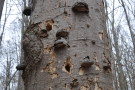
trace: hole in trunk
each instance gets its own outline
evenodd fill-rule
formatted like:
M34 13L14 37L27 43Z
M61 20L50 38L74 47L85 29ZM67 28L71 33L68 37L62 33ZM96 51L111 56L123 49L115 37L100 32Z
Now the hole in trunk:
M52 30L52 25L49 23L47 23L46 28L48 31Z
M71 62L70 57L67 57L67 60L66 60L62 69L63 71L68 73L69 74L73 73L72 72L73 66Z
M102 32L97 33L99 34L100 41L101 40L103 40L103 37L104 33Z
M65 67L65 69L68 71L66 72L70 72L70 66L71 68L70 64L67 64Z
M109 65L105 65L107 66L103 66L103 70L106 72L110 72L111 70L111 66Z
M52 20L50 20L46 21L46 30L48 31L52 30L54 22L53 18Z

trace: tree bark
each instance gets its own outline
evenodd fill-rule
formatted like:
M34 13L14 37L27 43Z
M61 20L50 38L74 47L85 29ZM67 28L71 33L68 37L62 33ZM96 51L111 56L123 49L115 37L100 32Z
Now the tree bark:
M26 31L24 35L23 45L24 51L24 61L27 66L22 75L24 82L25 86L25 90L113 90L112 79L112 73L110 57L110 51L109 53L110 48L106 31L106 27L104 7L102 0L84 0L88 5L89 13L80 12L80 13L72 11L72 8L77 1L78 0L70 0L72 1L64 0L38 0L33 3L34 7L31 16L31 24ZM68 36L60 39L56 35L60 30L64 30L68 32ZM57 46L57 42L63 40L64 44L63 47Z

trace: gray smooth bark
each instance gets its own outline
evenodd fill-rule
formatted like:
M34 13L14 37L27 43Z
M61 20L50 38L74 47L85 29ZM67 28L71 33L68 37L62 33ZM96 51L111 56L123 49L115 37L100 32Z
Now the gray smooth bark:
M84 0L88 5L89 13L77 13L72 11L72 7L78 0L38 0L33 3L34 7L31 16L31 24L26 31L24 35L23 43L24 53L24 62L27 66L22 75L24 82L25 86L25 90L113 90L112 79L112 73L110 57L110 50L107 33L106 32L106 24L105 19L104 6L102 0ZM56 49L56 41L60 39L56 37L57 31L64 30L70 33L65 39L64 43L68 42L65 47Z

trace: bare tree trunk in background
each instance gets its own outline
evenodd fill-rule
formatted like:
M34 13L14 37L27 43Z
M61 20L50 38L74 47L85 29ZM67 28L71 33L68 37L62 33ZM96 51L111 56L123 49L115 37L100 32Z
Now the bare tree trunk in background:
M24 21L26 20L25 17L26 17L23 13L22 16L22 20L21 25L22 23L21 34L21 54L20 63L23 63L24 61L24 52L22 46L22 41L24 32L26 28L25 26L26 22ZM22 72L17 73L19 74L18 77L19 75L18 80L18 84L17 87L18 85L17 90L24 90L24 83L21 76L22 74ZM23 0L23 8L22 6L23 10L26 6L26 0ZM28 23L28 22L27 21L27 23Z
M114 6L115 0L113 0L113 7L112 20L113 18L112 23L112 31L114 43L114 47L116 54L115 58L116 56L116 65L113 65L116 67L114 67L116 72L113 74L116 74L115 77L116 75L115 80L118 80L119 84L118 86L118 82L115 86L115 89L117 86L117 90L119 85L120 90L128 90L128 86L126 80L126 76L125 78L124 72L122 68L122 64L121 61L122 59L120 53L118 39L119 41L118 35L119 37L119 33L117 33L118 30L114 28L115 19L114 18Z
M116 61L118 70L116 69L117 70L118 78L119 82L120 90L128 90L128 87L126 86L128 86L126 82L126 80L122 67L122 63L121 62L122 58L121 58L119 49L118 44L118 38L115 31L117 31L113 29L112 32L113 30L113 38L115 43L114 46L116 53Z
M22 74L22 72L17 73L19 74L18 77L19 75L18 80L18 84L17 87L18 85L17 90L24 90L24 83L21 76ZM22 41L21 44L21 55L20 62L18 63L22 63L24 60L24 55L22 54L24 54L22 46ZM24 15L22 15L23 19L22 17L22 28L21 32L22 36L21 37L21 42L22 40L22 39L24 31Z
M32 23L26 31L24 35L23 45L24 51L24 61L27 66L22 75L24 82L25 86L25 90L113 90L112 79L112 73L110 57L109 49L110 49L107 35L106 30L106 24L105 19L104 6L102 0L84 0L88 5L89 9L89 13L76 13L72 11L72 7L78 0L39 0L33 3L35 7L31 15L31 23ZM56 32L63 29L69 32L68 38L64 38L67 42L66 46L62 48L58 48L54 45L55 41L59 40L59 38L56 38ZM48 34L48 37L45 37L46 34Z
M1 20L2 12L5 0L0 0L0 22Z
M135 34L132 30L132 29L129 17L127 12L126 7L123 0L121 0L122 6L124 10L125 16L128 26L131 36L132 42L133 42L134 50L134 54L135 52Z

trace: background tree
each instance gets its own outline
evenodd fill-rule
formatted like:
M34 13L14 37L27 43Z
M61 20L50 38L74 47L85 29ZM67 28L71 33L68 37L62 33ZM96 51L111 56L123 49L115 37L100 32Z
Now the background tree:
M1 20L2 12L5 0L0 0L0 22Z

